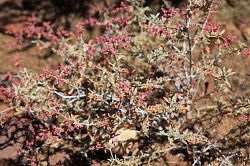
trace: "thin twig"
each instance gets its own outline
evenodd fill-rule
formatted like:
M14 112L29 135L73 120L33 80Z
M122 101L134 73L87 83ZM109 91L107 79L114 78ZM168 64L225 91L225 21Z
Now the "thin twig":
M69 99L82 98L87 96L85 94L72 96L66 96L64 95L60 92L54 91L54 93L61 97L67 99Z
M187 29L188 43L188 51L187 49L189 56L189 63L190 77L190 88L192 85L192 75L191 77L192 73L192 57L191 44L191 40L190 36L189 27L191 19L190 18L188 19L186 25L187 23L186 27L187 25Z
M191 44L192 46L191 41L190 31L191 17L189 15L191 11L191 2L190 0L189 5L187 11L186 27L185 27L186 29L185 30L187 34L188 46L187 54L189 55L189 70L190 74L189 72L190 78L190 89L192 86L192 75L191 77L192 73L192 53L191 48L192 48Z
M204 23L200 32L200 34L195 36L194 39L196 39L196 36L201 36L202 35L206 25L208 21L211 14L211 8L213 4L214 1L212 1L209 8L208 13L208 14ZM194 49L197 45L199 41L198 39L193 41L195 42L194 43L191 49L191 51L192 53Z
M1 111L0 112L1 114L10 110L14 109L16 107L10 107L5 109Z

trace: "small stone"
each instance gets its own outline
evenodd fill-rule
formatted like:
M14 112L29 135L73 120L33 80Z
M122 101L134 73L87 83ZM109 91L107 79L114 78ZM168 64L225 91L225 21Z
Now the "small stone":
M40 165L43 166L47 166L48 164L48 162L47 161L44 161L40 162Z
M118 130L115 135L117 135L116 136L109 140L109 146L114 154L121 155L127 155L130 153L128 152L133 152L139 145L139 143L137 142L139 139L139 135L140 137L139 131L130 129L129 129L122 128Z
M242 34L243 32L243 36L249 43L250 39L250 27L247 27L243 29Z

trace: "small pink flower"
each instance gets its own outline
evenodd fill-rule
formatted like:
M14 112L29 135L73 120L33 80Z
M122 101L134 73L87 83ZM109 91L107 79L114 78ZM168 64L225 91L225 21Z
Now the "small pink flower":
M123 16L121 17L119 17L112 20L112 22L118 24L121 28L125 28L128 24L128 22L133 18L130 16L127 17Z
M249 49L242 51L242 54L248 56L250 56L250 49Z
M151 30L151 36L154 37L158 36L159 35L165 38L169 36L169 35L166 29L165 28L161 28L153 27Z
M80 36L85 30L84 25L85 25L84 21L82 21L78 22L75 26L76 30L76 36L79 37L80 37Z
M179 12L179 9L177 8L172 8L168 10L167 10L163 8L161 8L161 12L163 13L163 17L170 18L172 18L175 14Z
M133 7L124 3L125 2L121 2L120 5L120 7L115 8L113 12L114 14L118 13L122 11L132 12L133 11Z
M237 118L240 120L244 120L242 121L246 120L250 120L250 116L244 115L242 115Z
M105 45L103 49L102 48L101 53L110 53L111 55L115 55L116 51L114 47L112 46L114 45L108 44L106 45Z
M88 55L92 57L93 56L94 56L96 52L96 48L95 47L90 45L89 47L88 45L88 50L87 51Z
M221 28L220 24L215 22L208 22L205 26L205 31L209 33L216 32L218 32Z
M117 83L117 87L115 89L115 93L120 99L124 99L125 96L129 94L132 88L132 86L130 82L125 80L119 80Z
M226 49L227 48L235 41L236 37L237 36L227 36L223 38L223 45Z
M148 96L152 93L151 91L147 91L145 92L140 92L138 96L137 97L137 103L142 106L144 107L148 105L147 104L145 101Z

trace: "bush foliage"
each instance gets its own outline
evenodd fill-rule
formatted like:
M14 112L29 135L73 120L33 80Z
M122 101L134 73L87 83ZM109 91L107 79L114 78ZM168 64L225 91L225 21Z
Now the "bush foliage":
M26 69L19 73L18 77L21 83L2 89L8 96L8 102L15 111L15 116L22 117L20 127L28 129L24 148L19 150L18 155L22 165L48 165L49 156L58 152L77 155L88 164L98 165L103 162L113 165L142 165L158 163L165 155L174 154L183 154L181 159L192 165L231 165L235 162L247 163L247 157L244 147L234 150L228 150L221 145L225 141L239 137L236 141L247 142L247 128L243 129L241 134L214 139L214 132L201 125L203 117L212 113L222 119L226 115L234 117L247 114L249 110L249 99L237 98L230 92L231 85L229 80L234 74L233 70L225 68L222 62L226 55L231 54L249 56L249 49L247 45L236 41L234 36L226 35L221 25L216 20L216 7L220 1L210 0L189 0L184 8L171 8L166 1L159 13L153 13L149 8L144 6L143 0L128 0L112 8L105 10L104 14L97 18L88 18L76 24L74 30L70 31L56 29L48 22L40 23L34 14L28 21L25 28L7 32L16 35L18 44L22 44L25 39L29 39L41 49L51 49L56 56L60 56L63 62L56 68L45 67L43 74L36 74ZM90 33L97 30L99 34L93 34L91 39L85 37L85 33ZM100 153L106 154L100 158ZM245 120L242 125L249 123Z

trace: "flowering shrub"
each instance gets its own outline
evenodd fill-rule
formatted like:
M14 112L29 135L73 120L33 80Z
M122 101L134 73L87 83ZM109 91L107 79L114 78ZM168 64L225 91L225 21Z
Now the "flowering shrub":
M24 165L40 165L48 160L49 156L59 151L79 154L90 164L97 165L102 160L95 160L94 155L101 151L105 152L107 156L105 162L118 165L135 165L152 164L165 155L173 152L184 153L186 162L195 165L213 164L232 165L233 159L246 160L239 157L245 152L241 150L237 152L228 152L211 139L214 135L201 126L194 126L195 122L203 120L201 115L212 110L216 114L226 114L234 116L245 115L249 109L249 100L234 98L230 91L231 86L229 79L234 73L231 69L226 69L220 62L226 54L236 53L248 55L249 49L245 43L235 43L235 37L226 36L220 25L213 16L217 1L213 0L189 0L185 9L164 7L156 14L149 14L149 7L143 7L143 1L128 0L97 19L90 18L77 24L72 32L61 30L54 30L48 22L39 25L34 15L29 21L26 28L17 32L7 31L16 35L19 45L26 38L33 39L33 43L39 44L40 47L52 49L54 53L62 58L63 62L57 69L46 68L42 74L35 74L26 69L18 74L23 84L4 90L11 100L11 105L16 112L16 116L25 116L24 125L29 131L24 148L18 152L20 159ZM94 26L100 29L102 34L90 40L84 38L87 26ZM212 90L208 91L208 78L212 83ZM157 143L163 146L153 146Z

